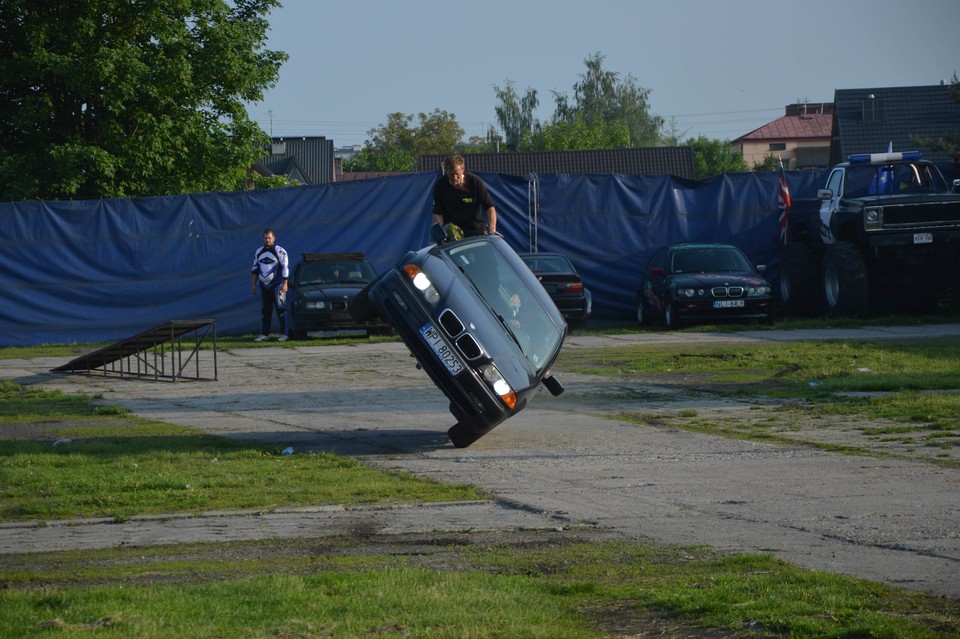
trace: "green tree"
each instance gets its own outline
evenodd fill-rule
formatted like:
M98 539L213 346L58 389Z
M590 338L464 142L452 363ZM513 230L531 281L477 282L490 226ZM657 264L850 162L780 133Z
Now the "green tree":
M629 147L630 133L626 125L621 122L607 122L599 120L588 122L583 115L578 113L569 121L559 121L546 126L534 134L531 144L531 149L542 151L573 150L606 149Z
M387 122L368 131L370 138L353 160L344 163L344 171L416 171L419 157L426 154L444 154L454 152L465 132L457 122L454 115L436 108L431 114L420 113L417 117L418 125L414 126L414 116L397 112L388 114Z
M513 81L507 80L504 88L494 85L495 94L499 103L495 108L497 119L504 132L505 144L515 152L529 147L532 137L539 128L539 123L534 116L534 112L539 104L538 95L536 89L528 88L522 97L517 94Z
M695 138L689 138L686 143L692 150L694 163L695 177L701 179L720 174L738 172L746 172L748 168L742 154L732 152L729 141L708 138L702 135Z
M780 165L779 159L775 156L771 154L766 154L762 161L753 163L751 170L755 172L772 171L778 170Z
M176 194L231 189L244 182L247 170L262 154L269 137L248 117L244 104L261 100L266 89L274 86L286 54L265 49L268 11L280 4L277 0L153 0L144 3L125 0L75 0L69 1L3 0L0 6L0 196L6 200L88 198Z
M629 142L623 146L636 147L656 146L660 141L664 122L662 117L650 114L649 103L650 90L639 86L635 77L631 73L621 79L620 74L603 69L604 56L599 52L583 60L587 70L573 86L573 102L564 94L554 92L555 111L550 124L572 123L579 115L587 125L593 126L598 122L609 123L620 122L629 132Z

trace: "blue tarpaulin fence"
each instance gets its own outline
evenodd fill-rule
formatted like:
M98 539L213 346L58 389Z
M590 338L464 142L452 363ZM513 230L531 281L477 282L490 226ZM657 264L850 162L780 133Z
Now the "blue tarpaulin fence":
M437 173L417 173L370 180L247 192L95 201L0 203L0 269L3 297L0 307L0 346L115 341L173 319L215 319L221 336L259 333L259 300L250 294L250 269L264 228L271 227L290 255L292 269L302 252L363 251L379 271L390 267L407 252L428 244L432 186ZM544 175L524 177L482 173L498 208L498 229L516 251L530 250L533 237L539 250L565 253L572 259L593 294L595 320L628 321L635 317L635 298L640 272L656 246L683 241L725 242L740 246L755 264L766 264L773 279L779 271L779 234L776 192L777 172L732 174L695 182L666 176L578 175ZM792 197L813 197L825 178L824 171L787 172ZM536 202L536 234L529 223Z

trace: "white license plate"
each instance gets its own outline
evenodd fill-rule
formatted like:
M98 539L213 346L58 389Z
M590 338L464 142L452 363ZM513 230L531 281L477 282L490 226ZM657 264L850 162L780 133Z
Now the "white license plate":
M438 332L432 325L428 323L420 329L420 333L430 346L440 360L452 375L456 375L463 371L464 366L458 357L443 340L441 336Z
M913 243L918 244L933 243L933 233L915 233L913 236Z
M744 300L736 299L738 300L715 300L713 303L713 308L741 308L745 306Z

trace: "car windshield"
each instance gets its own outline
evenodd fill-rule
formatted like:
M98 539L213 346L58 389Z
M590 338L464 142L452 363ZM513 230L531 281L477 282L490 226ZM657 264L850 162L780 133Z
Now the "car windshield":
M733 247L710 247L706 248L679 250L674 252L672 258L671 273L708 273L731 272L751 272L753 269L750 263L740 251Z
M299 280L299 285L343 283L348 284L365 284L373 280L376 276L374 269L369 263L361 261L344 261L334 262L308 262L304 263Z
M564 273L571 274L575 272L570 262L565 257L557 255L525 255L521 257L531 270L536 273Z
M542 304L551 302L528 267L512 252L500 251L492 242L480 241L455 246L447 250L449 257L473 284L476 289L504 326L516 339L524 353L539 371L551 359L562 340L562 334Z
M947 192L947 186L941 175L928 164L903 162L883 165L872 165L850 166L845 170L843 193L845 197L862 197L874 195L889 195L918 193Z

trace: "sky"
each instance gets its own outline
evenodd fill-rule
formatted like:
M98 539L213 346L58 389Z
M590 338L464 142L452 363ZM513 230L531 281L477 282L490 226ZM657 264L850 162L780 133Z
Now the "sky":
M833 102L835 89L934 85L960 74L960 0L588 0L455 0L444 2L417 0L282 0L284 7L271 11L268 48L289 53L276 84L259 103L248 105L248 114L274 137L324 136L339 147L365 144L370 130L386 122L388 113L418 115L439 109L453 114L469 139L497 125L495 89L512 81L519 95L534 88L540 97L536 117L547 122L553 113L555 91L573 98L573 87L585 70L584 59L599 53L604 57L603 67L649 90L650 113L663 117L681 139L700 136L730 141L782 116L786 104Z

